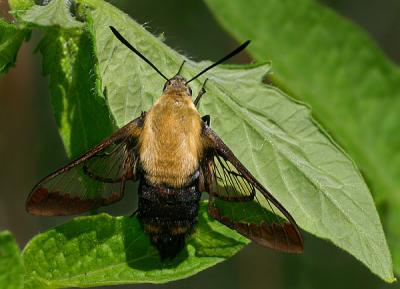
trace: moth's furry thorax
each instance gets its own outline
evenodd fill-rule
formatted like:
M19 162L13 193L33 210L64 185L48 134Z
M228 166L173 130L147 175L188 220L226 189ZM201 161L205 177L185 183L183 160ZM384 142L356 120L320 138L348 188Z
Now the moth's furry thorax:
M181 95L170 90L163 94L146 115L143 130L139 139L139 152L141 165L145 173L144 174L147 181L154 185L165 185L177 188L186 185L190 178L198 168L202 152L201 133L202 121L199 114L194 105L190 96L182 90Z

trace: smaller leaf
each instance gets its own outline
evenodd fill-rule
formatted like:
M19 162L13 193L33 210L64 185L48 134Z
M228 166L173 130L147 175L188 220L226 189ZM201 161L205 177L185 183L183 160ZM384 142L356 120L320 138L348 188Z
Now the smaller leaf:
M57 26L62 27L67 29L74 28L78 28L83 26L83 23L78 21L71 15L70 10L70 1L58 0L53 0L45 6L35 5L24 13L20 18L24 21L30 23L40 26Z
M148 236L144 232L136 218L124 217L114 217L104 214L88 217L77 218L65 224L37 236L29 242L23 254L27 275L30 279L30 284L41 282L50 288L81 287L149 282L150 283L162 283L187 277L224 260L226 256L231 256L249 242L240 235L208 217L206 204L202 204L194 235L189 238L185 248L175 259L161 262L157 251L150 243Z
M270 69L269 64L251 66L233 66L217 67L208 73L207 94L201 101L199 110L201 114L208 114L212 116L211 126L249 170L282 204L291 214L301 228L323 239L328 239L357 258L376 274L388 281L394 281L391 259L382 227L371 195L360 173L354 163L312 117L310 109L302 104L295 101L277 89L261 83ZM185 57L178 54L149 33L127 15L106 2L97 0L79 0L83 7L87 7L88 27L95 44L103 88L108 92L108 104L118 126L122 126L153 104L161 92L164 81L145 63L120 43L110 31L108 25L113 25L130 41L134 41L135 48L152 61L164 74L173 76ZM193 76L204 68L208 63L195 63L187 59L181 75L188 78ZM198 91L202 78L191 83L194 92ZM231 1L227 7L234 4L240 1Z
M10 232L6 231L0 233L0 288L15 289L23 288L24 276L24 270L19 248L18 247L13 236L12 236Z
M29 35L30 31L26 29L17 27L16 25L10 24L0 19L0 73L7 72L10 67L15 64L16 57L19 49L21 45L25 38Z
M111 134L113 130L113 119L110 117L106 102L97 86L96 62L93 51L93 46L88 33L82 32L75 30L64 30L59 28L47 29L45 35L39 45L39 49L43 56L43 66L44 74L50 76L50 87L52 104L54 109L57 123L66 148L67 154L72 157L82 154L86 150Z
M28 9L35 5L35 2L32 0L8 0L9 5L12 11L11 12L15 17L19 18L19 16L25 12Z

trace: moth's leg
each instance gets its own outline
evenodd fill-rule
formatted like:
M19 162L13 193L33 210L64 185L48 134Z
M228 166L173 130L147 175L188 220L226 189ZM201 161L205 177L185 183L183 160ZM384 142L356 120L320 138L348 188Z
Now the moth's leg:
M202 118L202 120L208 125L206 126L210 126L210 115L204 115Z
M202 96L206 93L205 86L208 80L208 77L204 82L200 90L198 95L195 100L194 103L196 107L197 108L198 108L199 102Z
M190 185L192 184L199 179L200 175L200 171L198 168L188 179L186 183L186 184Z
M139 209L137 209L128 217L133 217L137 214Z

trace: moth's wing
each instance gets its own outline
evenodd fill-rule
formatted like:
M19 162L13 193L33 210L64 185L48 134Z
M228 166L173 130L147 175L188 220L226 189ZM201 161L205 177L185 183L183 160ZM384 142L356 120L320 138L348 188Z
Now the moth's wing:
M254 199L256 192L255 188L246 178L246 177L237 170L228 159L223 158L216 150L210 148L206 150L206 154L202 162L202 179L203 177L206 188L203 189L210 194L219 198L220 199L225 201L242 202L250 201Z
M289 213L268 190L263 187L241 163L211 128L204 124L202 137L205 148L205 154L202 161L201 167L200 188L209 193L209 205L208 212L212 217L250 239L264 246L285 252L300 253L303 251L303 241L298 227L294 219ZM255 204L256 201L259 205Z
M135 147L142 129L144 116L144 115L132 121L117 131L108 138L81 156L73 160L65 166L41 180L33 189L27 199L26 204L26 210L30 213L36 215L52 216L57 215L70 215L77 214L111 204L119 200L123 197L125 182L129 179L135 180L136 174L136 165L138 157Z

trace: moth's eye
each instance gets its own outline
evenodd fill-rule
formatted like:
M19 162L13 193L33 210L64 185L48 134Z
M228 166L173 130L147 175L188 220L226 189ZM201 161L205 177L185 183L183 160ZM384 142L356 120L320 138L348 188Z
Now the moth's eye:
M163 88L163 91L165 91L169 83L170 82L166 82Z
M191 95L192 95L192 91L191 87L188 87L188 94Z

